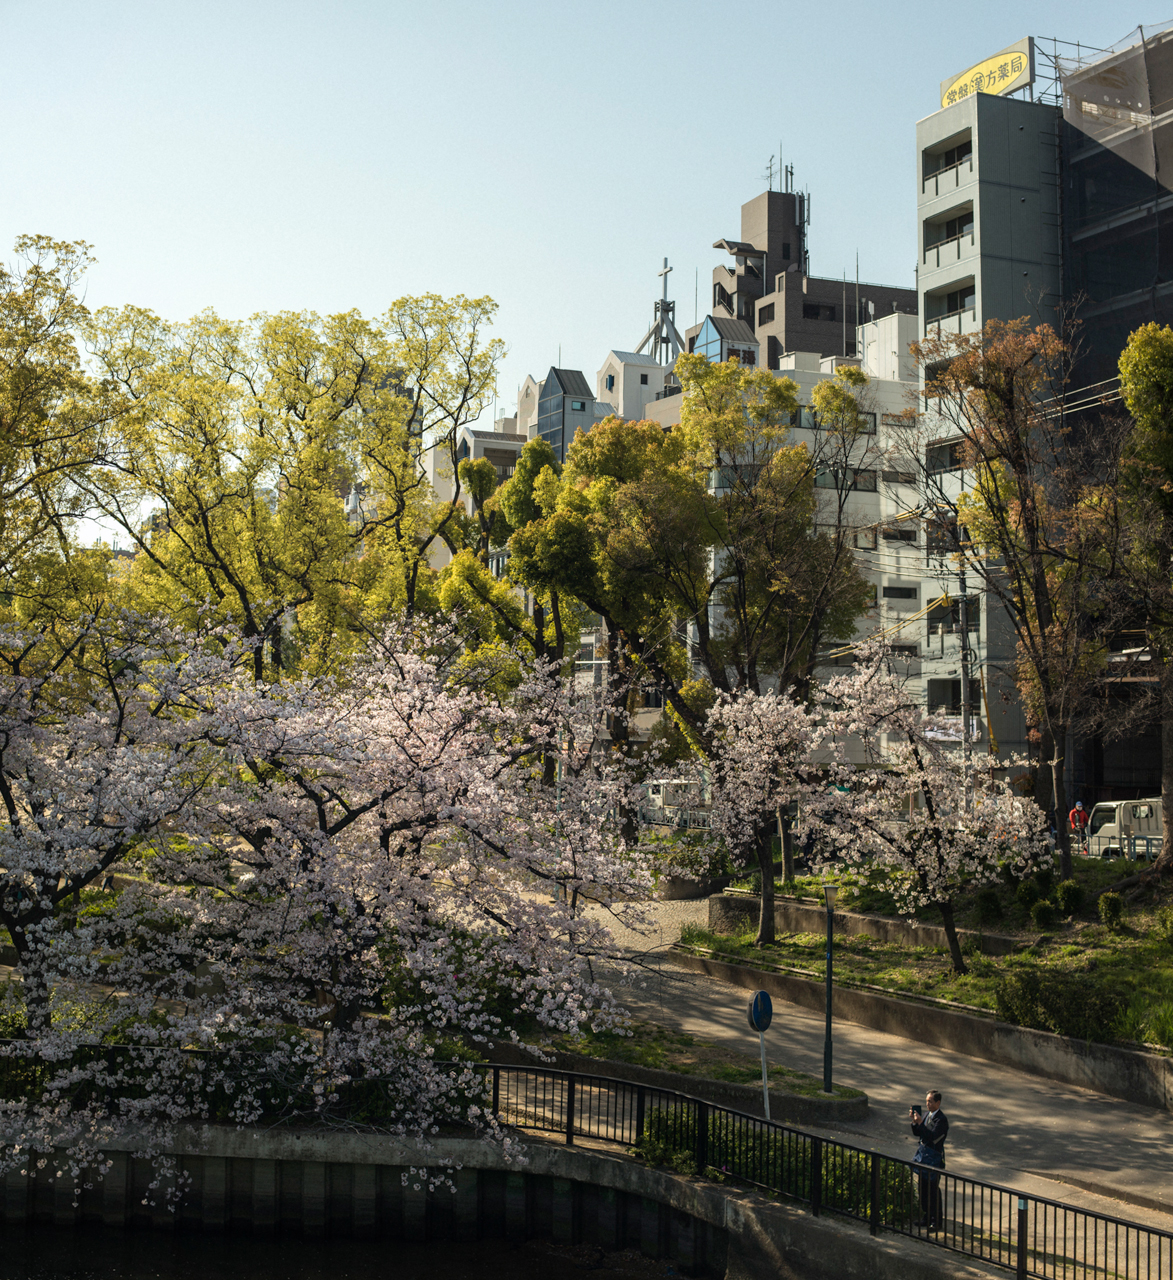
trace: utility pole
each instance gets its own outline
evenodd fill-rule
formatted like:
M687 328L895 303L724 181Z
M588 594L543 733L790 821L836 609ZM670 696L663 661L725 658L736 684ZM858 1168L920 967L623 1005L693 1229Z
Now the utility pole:
M967 582L963 559L959 566L959 612L961 693L964 808L967 813L971 811L973 802L972 785L971 702L970 697L970 673L971 651L969 646Z

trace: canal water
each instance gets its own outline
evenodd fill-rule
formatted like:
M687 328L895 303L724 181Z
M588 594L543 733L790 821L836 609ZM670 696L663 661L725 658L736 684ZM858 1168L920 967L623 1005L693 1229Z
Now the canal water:
M497 1240L463 1243L410 1244L396 1241L305 1240L133 1232L96 1229L56 1231L50 1227L31 1229L10 1226L0 1229L0 1280L552 1280L569 1280L577 1275L590 1280L658 1280L680 1274L671 1264L642 1257L633 1251L606 1253L596 1246L559 1244L541 1239L518 1244Z

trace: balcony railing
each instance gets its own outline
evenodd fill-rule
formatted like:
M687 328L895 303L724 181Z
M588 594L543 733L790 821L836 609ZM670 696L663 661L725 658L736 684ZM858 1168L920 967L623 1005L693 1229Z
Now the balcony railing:
M963 248L967 242L969 247L973 247L976 241L972 227L968 232L926 246L924 254L924 265L938 268L961 260Z
M964 325L967 317L976 325L976 306L965 308L945 313L927 320L925 326L926 337L935 329L938 337L945 333L956 332L960 334L965 332Z
M973 174L972 155L965 159L925 177L922 183L922 194L931 194L934 198L943 192L947 193L956 189Z

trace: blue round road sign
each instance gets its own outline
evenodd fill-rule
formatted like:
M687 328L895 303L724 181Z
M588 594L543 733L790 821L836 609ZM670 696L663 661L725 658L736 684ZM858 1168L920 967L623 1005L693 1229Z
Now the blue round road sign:
M772 1001L769 993L763 990L759 990L754 994L749 1003L748 1013L749 1023L752 1029L759 1032L765 1032L769 1027L772 1020Z

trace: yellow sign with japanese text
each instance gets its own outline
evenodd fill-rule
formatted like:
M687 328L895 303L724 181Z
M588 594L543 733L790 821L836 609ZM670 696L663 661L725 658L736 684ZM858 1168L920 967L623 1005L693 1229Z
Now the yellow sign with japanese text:
M959 75L941 82L941 106L946 107L977 93L1002 95L1024 87L1034 81L1034 59L1033 38L1027 37L997 54L971 67Z

